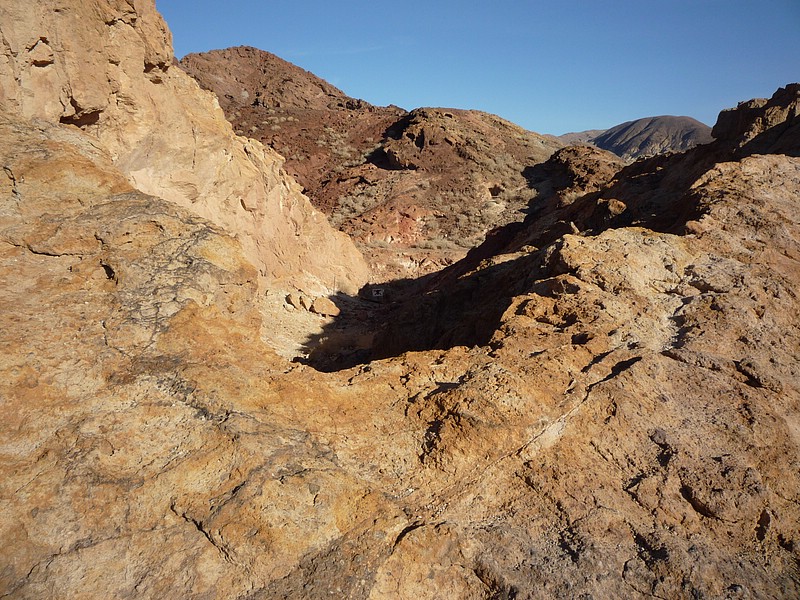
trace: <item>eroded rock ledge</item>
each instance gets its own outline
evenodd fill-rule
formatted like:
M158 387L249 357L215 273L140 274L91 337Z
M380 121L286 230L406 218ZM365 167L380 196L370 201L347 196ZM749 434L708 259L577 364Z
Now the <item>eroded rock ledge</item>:
M65 3L50 0L28 4L5 0L0 5L3 26L2 59L0 63L0 109L25 118L72 125L86 132L107 154L137 190L175 202L238 236L248 260L259 269L262 290L307 288L319 293L341 290L352 294L368 279L365 261L347 237L332 230L325 217L313 209L295 181L283 172L283 158L254 140L235 136L213 95L205 92L179 68L174 68L170 33L151 0L137 2L94 0Z

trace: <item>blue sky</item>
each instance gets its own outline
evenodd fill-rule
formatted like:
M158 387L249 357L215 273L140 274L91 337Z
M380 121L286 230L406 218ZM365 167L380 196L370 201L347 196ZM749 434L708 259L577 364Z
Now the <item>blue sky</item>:
M770 96L778 87L800 80L800 0L433 0L425 1L299 0L155 0L173 33L176 56L245 44L267 50L318 75L349 94L378 105L395 104L407 109L430 106L477 109L495 113L530 130L547 133L602 129L636 118L666 114L691 116L713 126L719 111L749 98Z

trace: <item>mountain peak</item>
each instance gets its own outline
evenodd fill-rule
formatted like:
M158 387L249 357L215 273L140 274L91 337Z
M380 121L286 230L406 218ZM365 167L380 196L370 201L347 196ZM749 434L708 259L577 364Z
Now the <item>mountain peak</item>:
M276 108L287 106L322 110L332 104L356 101L339 89L313 74L269 52L248 46L239 46L220 50L214 50L198 54L188 54L180 60L180 66L194 77L203 88L214 91L219 96L221 108L226 109L232 105L253 105Z
M612 152L627 161L669 152L681 152L698 145L712 142L711 128L691 117L664 115L642 118L626 122L605 130L566 134L559 137L566 143L588 143Z

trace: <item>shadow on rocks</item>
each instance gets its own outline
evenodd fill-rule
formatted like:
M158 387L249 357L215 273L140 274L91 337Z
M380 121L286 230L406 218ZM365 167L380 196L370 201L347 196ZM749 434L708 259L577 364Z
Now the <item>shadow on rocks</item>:
M330 298L342 312L320 333L308 338L303 346L304 356L294 359L324 372L337 371L380 359L394 357L410 351L443 350L458 346L470 347L488 345L512 299L539 279L541 253L524 254L495 265L491 260L481 261L472 269L464 272L467 263L416 280L404 279L378 285L366 285L356 297L338 293Z
M295 359L324 372L335 371L409 352L489 344L513 298L531 290L539 281L555 273L547 261L547 249L567 234L593 236L606 230L634 226L677 235L686 235L688 222L699 219L709 206L691 190L694 183L716 163L740 159L755 152L800 155L800 122L796 119L767 128L743 144L733 133L730 139L724 139L678 154L661 155L624 166L605 184L588 193L564 196L562 186L571 183L548 163L526 168L523 174L531 187L540 192L528 208L525 220L491 230L482 244L471 250L463 260L441 271L416 279L403 279L379 285L366 285L356 297L340 293L330 298L342 312L320 334L310 337L303 346L305 356ZM800 93L792 86L791 94Z

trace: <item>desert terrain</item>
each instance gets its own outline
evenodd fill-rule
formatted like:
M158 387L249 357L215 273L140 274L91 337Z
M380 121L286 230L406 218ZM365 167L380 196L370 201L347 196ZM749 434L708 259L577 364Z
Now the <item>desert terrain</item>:
M174 57L169 30L151 0L44 0L31 4L0 0L0 183L0 598L400 598L798 598L800 587L800 83L721 111L707 143L630 162L594 146L569 146L484 113L435 108L372 107L253 49L222 50L215 61L242 60L241 80L198 83ZM273 62L287 80L272 80Z

